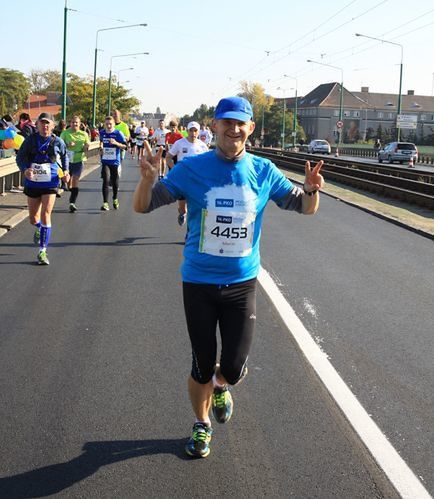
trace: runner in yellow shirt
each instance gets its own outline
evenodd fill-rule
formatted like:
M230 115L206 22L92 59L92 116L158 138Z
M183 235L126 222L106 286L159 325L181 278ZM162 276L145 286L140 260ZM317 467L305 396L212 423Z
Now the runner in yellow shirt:
M69 159L69 165L71 178L69 187L71 192L69 209L72 214L77 210L75 203L78 196L79 188L79 182L84 166L84 162L87 160L86 155L89 147L90 139L88 134L80 129L81 121L80 117L76 115L72 117L69 128L65 130L61 133L60 138L65 142Z

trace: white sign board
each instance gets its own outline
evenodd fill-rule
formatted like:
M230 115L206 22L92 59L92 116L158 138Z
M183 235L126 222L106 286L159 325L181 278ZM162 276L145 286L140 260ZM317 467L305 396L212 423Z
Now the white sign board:
M411 129L416 129L417 127L417 115L410 115L400 114L398 115L397 116L397 126L398 128Z

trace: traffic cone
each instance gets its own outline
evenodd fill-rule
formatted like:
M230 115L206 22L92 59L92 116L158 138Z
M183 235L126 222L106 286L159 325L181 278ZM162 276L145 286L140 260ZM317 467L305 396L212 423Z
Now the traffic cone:
M336 148L335 155L335 157L339 157L339 150L340 149Z
M415 167L414 164L413 157L411 157L409 163L409 168L413 168Z

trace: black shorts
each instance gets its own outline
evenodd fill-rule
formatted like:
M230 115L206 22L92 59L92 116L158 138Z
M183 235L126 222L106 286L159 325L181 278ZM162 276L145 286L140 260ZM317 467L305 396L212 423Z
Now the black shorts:
M164 145L156 145L154 149L154 153L155 155L158 151L160 147L163 147L162 158L165 158L166 156L166 150Z
M57 194L59 189L55 188L42 188L24 187L23 193L27 196L31 198L38 198L42 196L42 195L53 194Z
M211 380L214 373L217 360L217 340L216 333L218 324L220 330L221 342L220 369L222 374L228 383L233 385L243 378L246 371L246 364L253 336L256 319L256 278L243 282L224 286L183 282L183 298L188 330L192 347L192 354L193 358L191 376L197 383L206 384Z
M101 164L101 177L102 179L110 177L118 177L119 175L119 170L120 166Z

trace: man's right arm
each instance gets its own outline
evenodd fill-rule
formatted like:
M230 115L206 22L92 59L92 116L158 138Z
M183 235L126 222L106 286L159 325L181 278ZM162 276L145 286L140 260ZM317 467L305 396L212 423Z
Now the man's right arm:
M143 177L141 177L137 186L136 187L133 198L133 205L134 211L140 213L144 213L148 210L152 197L152 193L153 181Z
M31 161L29 156L30 150L31 140L31 135L29 135L24 141L20 148L18 150L16 158L16 162L21 172L23 172L30 167Z
M145 153L140 162L140 179L136 187L133 198L133 208L136 212L143 213L148 212L153 195L153 185L158 175L162 154L162 148L160 148L155 155L153 155L149 144L145 141Z

